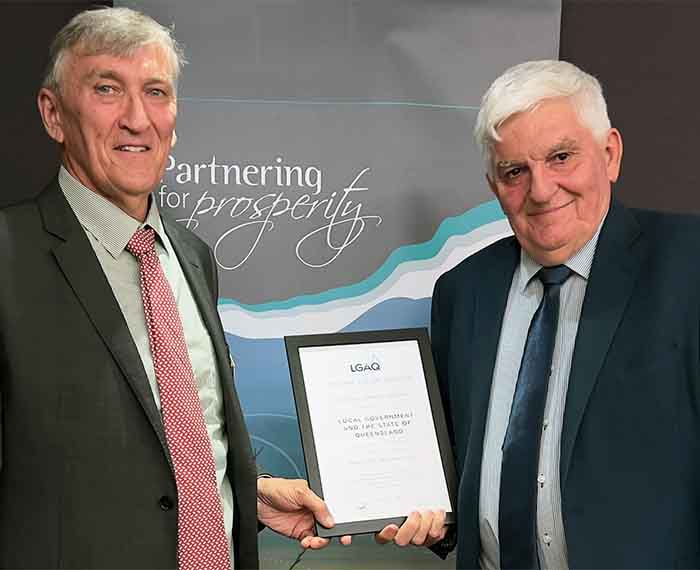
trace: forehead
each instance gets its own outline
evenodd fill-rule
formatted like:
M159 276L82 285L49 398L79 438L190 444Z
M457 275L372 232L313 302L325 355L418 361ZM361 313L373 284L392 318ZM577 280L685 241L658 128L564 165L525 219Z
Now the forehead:
M593 139L589 129L582 125L575 109L568 99L559 98L541 102L533 110L515 114L504 122L497 130L502 140L493 146L494 157L505 158L516 155L512 158L523 158L527 155L539 156L552 150L565 141L569 144L585 144Z
M147 45L137 48L133 53L126 55L98 54L93 55L82 53L79 46L69 52L66 63L66 79L74 81L82 81L93 77L108 76L126 81L134 80L141 81L164 81L172 84L173 72L171 62L163 48L157 45Z

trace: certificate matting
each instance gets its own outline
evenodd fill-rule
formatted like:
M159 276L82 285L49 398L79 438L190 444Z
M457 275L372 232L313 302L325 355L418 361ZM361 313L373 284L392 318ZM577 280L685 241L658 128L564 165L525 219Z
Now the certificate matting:
M326 537L379 531L390 523L400 524L411 511L442 508L448 513L447 521L452 523L456 474L426 329L402 329L396 330L285 337L295 399L310 487L325 500L337 524L332 530L317 526L318 535Z

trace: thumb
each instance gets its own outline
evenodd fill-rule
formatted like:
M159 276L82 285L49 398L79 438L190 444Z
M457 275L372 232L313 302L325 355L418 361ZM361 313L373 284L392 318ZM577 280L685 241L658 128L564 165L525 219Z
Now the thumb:
M310 489L308 487L302 497L302 506L311 511L315 519L326 528L330 528L334 526L335 522L325 502Z
M375 534L375 541L379 544L386 544L394 540L399 530L398 526L394 524L390 524L383 529L378 533Z

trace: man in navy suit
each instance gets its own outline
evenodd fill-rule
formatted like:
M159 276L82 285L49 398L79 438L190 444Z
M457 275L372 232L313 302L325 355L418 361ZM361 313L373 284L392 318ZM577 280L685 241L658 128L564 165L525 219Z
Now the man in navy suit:
M433 295L432 337L435 359L454 444L459 478L457 552L458 568L538 567L543 568L700 568L700 453L700 225L695 217L629 210L611 198L611 186L619 176L623 143L619 131L611 127L599 81L567 62L539 61L516 65L497 78L483 98L474 135L484 154L488 181L515 233L474 254L439 279ZM536 315L551 285L543 278L556 270L569 276L556 285L558 309L551 321L551 345L543 374L528 374L539 357L534 347L544 336ZM526 389L545 379L539 419L526 408L535 400ZM511 442L528 438L535 448L513 460ZM514 562L513 551L522 545L535 555L530 561ZM513 437L514 423L528 428ZM533 470L514 470L513 465L531 465Z

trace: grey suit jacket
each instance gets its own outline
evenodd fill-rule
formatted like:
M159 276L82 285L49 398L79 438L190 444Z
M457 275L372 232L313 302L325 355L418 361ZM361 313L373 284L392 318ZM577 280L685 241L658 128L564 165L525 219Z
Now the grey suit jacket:
M55 181L36 198L0 211L0 568L177 568L177 494L162 424L137 351L112 290L83 231ZM226 426L229 443L228 472L235 499L234 548L237 568L258 568L255 466L241 410L234 388L228 349L216 309L217 291L216 269L210 249L194 235L163 214L163 222L213 342L224 395Z

